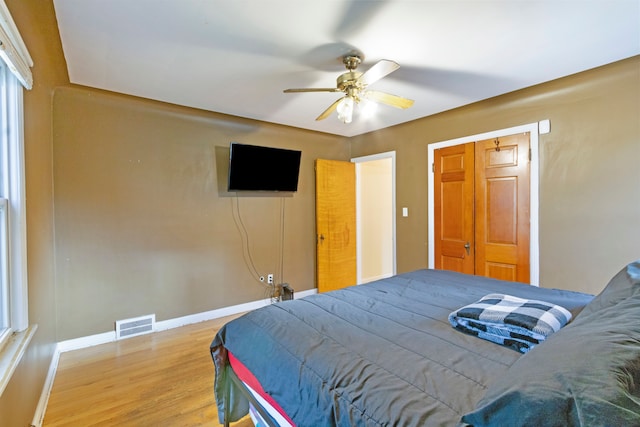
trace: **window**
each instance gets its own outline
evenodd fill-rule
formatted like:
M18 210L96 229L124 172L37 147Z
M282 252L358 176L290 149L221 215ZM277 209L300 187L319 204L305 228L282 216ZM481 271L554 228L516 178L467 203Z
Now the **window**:
M26 308L21 300L21 294L26 290L21 265L10 261L18 261L23 256L21 249L24 245L23 241L24 233L22 225L24 218L23 202L24 198L22 156L21 119L22 88L2 61L0 67L0 140L0 348L4 346L12 333L25 329L27 325L26 312L21 311Z
M10 293L8 269L8 217L7 212L8 204L8 200L4 198L0 198L0 348L7 342L9 336L12 331L10 319L11 308L10 305Z
M32 62L4 2L0 0L0 395L5 388L35 331L36 326L29 326L27 300L26 234L25 189L23 139L23 88L31 89L31 68Z

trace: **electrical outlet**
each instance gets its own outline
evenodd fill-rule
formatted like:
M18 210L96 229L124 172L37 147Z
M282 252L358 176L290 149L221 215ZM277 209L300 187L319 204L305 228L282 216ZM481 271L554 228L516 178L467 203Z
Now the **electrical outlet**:
M269 284L273 284L274 277L273 274L268 274L267 277L267 283Z

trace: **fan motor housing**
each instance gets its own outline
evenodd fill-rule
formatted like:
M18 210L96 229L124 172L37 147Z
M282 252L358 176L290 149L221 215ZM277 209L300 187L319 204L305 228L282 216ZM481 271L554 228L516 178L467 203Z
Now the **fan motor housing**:
M363 73L355 71L352 71L341 74L337 79L337 88L343 91L347 91L350 88L354 88L356 87L361 89L364 86L359 80Z

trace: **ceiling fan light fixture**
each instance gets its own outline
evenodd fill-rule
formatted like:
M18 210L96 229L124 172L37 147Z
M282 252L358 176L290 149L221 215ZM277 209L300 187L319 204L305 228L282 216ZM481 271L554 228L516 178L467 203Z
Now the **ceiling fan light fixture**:
M354 99L350 96L344 96L338 104L336 110L338 115L338 119L342 121L342 122L346 124L351 123L353 118L354 104Z
M361 98L359 104L359 116L365 119L369 119L375 115L378 107L378 104L365 98Z
M371 117L374 113L375 103L380 103L403 109L409 108L414 101L384 92L367 90L368 86L376 82L399 68L399 64L393 61L384 59L380 60L363 73L355 70L364 58L359 54L353 53L343 57L343 62L348 71L338 76L335 88L297 88L285 89L284 93L317 92L343 92L345 96L336 100L317 117L316 121L324 120L337 110L338 119L347 124L352 122L355 108L358 103L358 110L357 115L365 119Z

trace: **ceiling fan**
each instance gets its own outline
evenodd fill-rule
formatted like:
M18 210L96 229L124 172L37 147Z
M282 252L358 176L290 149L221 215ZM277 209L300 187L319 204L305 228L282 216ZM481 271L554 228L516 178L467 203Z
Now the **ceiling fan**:
M368 90L367 87L401 67L396 62L384 59L379 61L363 73L355 70L364 58L361 54L351 53L343 56L343 62L348 71L337 78L337 88L296 88L283 90L287 93L312 92L342 92L346 94L337 100L315 119L322 120L329 116L333 111L337 109L338 118L345 123L351 123L355 106L361 103L366 105L370 101L384 104L403 109L411 107L415 101L409 99L383 92Z

